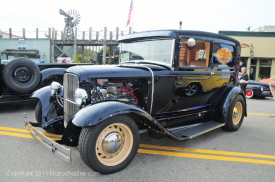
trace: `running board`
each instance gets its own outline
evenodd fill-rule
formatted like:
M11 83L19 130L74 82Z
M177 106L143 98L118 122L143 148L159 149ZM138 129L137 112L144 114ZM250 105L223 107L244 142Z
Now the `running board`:
M222 123L213 121L209 121L209 122L195 124L173 129L168 129L169 132L177 137L184 139L191 139L198 136L208 132L215 129L219 128L225 125L225 123Z

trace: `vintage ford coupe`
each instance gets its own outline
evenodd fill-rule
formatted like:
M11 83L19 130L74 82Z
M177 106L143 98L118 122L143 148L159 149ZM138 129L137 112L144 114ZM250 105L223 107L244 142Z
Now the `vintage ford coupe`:
M132 161L136 154L139 146L139 132L146 130L151 137L158 138L167 136L173 139L180 141L191 139L202 134L218 128L222 128L229 131L235 131L239 129L246 114L246 102L244 93L237 86L241 44L234 39L221 35L207 32L175 30L162 30L136 33L124 36L119 40L120 44L120 65L73 66L65 71L63 84L55 82L35 92L32 97L39 99L35 112L37 123L29 122L24 115L24 121L31 134L38 139L53 153L70 162L70 148L63 146L78 146L81 157L86 164L95 171L102 173L113 173L123 169ZM63 134L61 140L53 141L43 135L34 127L39 126L51 133Z

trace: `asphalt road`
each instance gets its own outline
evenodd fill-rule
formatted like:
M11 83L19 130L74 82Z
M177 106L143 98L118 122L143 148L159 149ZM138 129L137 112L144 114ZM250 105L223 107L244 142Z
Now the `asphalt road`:
M34 104L26 104L0 105L0 181L67 181L112 181L164 181L205 182L212 181L245 182L274 181L275 177L275 149L274 145L275 133L275 117L269 117L268 115L275 103L271 97L265 99L248 99L248 116L244 120L242 127L237 132L226 132L221 129L217 129L188 141L182 142L175 141L169 138L160 139L158 140L148 137L146 133L141 135L140 142L140 147L136 157L128 167L118 173L107 175L102 175L94 172L83 163L81 159L77 148L72 148L72 163L68 164L45 150L36 140L32 139L25 129L22 114L26 113L29 121L34 121Z

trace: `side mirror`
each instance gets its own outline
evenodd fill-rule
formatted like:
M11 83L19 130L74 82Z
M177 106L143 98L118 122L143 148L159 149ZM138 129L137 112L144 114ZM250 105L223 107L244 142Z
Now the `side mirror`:
M180 42L180 47L182 47L182 44L185 43L190 47L191 47L195 46L196 42L194 38L190 38L185 42Z

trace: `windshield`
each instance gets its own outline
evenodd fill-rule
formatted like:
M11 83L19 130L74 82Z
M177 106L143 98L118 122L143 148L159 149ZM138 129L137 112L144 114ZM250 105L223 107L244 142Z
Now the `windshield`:
M154 61L166 64L171 66L172 64L173 52L174 43L174 39L164 39L160 40L149 40L136 42L126 43L121 43L120 46L121 53L120 54L120 62L122 63L127 61L136 60L141 60Z

